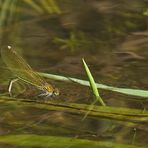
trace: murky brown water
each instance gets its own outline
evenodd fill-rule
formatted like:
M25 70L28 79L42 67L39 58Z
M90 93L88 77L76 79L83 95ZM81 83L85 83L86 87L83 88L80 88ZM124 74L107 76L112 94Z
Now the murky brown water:
M39 14L33 9L27 5L18 6L18 11L16 17L11 21L13 22L3 26L3 30L1 33L1 47L4 45L10 45L21 53L32 67L36 70L44 72L73 77L87 79L81 60L84 57L96 81L105 84L118 87L146 89L148 88L148 81L147 77L148 73L148 58L147 45L148 41L147 20L147 16L142 15L146 5L146 1L142 1L138 0L134 2L122 1L104 1L88 0L72 1L64 0L57 2L63 13L59 14L48 14L46 11L43 15ZM22 106L18 106L11 108L8 106L2 106L0 123L1 127L0 132L1 135L5 134L20 133L24 132L29 133L57 135L72 136L78 136L96 140L98 138L117 141L123 143L131 143L133 135L133 126L131 129L129 126L123 125L117 122L105 119L86 119L83 123L81 120L82 117L61 112L49 112L46 110L41 110L34 108L27 108ZM90 90L87 87L81 86L75 83L67 83L55 81L52 81L52 84L60 89L61 94L55 99L66 102L85 103L90 103L92 98ZM138 108L140 109L147 108L147 102L138 101L134 101L134 97L100 90L101 94L108 106ZM9 78L13 76L5 68L4 62L0 61L1 70L0 87L1 94L6 92ZM28 87L20 96L26 98L36 96L36 89ZM147 135L147 132L140 130L137 133L137 143L146 143L146 141L141 138L143 135ZM23 13L27 11L29 13Z

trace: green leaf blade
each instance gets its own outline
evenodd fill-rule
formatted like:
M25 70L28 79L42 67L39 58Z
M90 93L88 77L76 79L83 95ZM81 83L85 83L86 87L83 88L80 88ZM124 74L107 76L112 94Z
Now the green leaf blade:
M82 59L85 70L89 79L89 82L93 93L97 101L98 100L101 104L102 106L106 106L106 105L101 97L100 98L99 92L97 88L96 84L92 75L84 59Z

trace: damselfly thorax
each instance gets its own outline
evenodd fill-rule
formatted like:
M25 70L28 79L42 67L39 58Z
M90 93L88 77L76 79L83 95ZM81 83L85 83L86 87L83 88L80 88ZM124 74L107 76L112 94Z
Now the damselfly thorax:
M56 88L55 88L50 84L45 81L38 73L33 70L30 66L15 50L10 47L12 46L7 46L9 47L3 48L1 50L1 55L3 60L10 70L14 73L17 78L36 87L44 92L44 93L40 95L44 96L55 96L59 95L59 90ZM15 78L15 80L10 82L9 89L9 93L11 93L12 84L17 80Z

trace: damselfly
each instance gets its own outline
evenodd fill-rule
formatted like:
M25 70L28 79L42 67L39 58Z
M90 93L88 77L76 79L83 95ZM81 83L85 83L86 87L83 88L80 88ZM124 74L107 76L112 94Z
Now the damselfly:
M3 48L1 50L1 55L3 60L8 67L15 75L18 79L23 80L23 81L32 85L43 91L44 93L40 95L42 95L47 97L50 96L55 96L59 95L59 90L57 88L53 88L53 86L48 83L42 78L41 77L38 73L33 70L29 65L15 50L10 47L12 46L7 46L9 47ZM16 80L12 81L11 82L9 88L9 92L11 92L12 83L16 81Z

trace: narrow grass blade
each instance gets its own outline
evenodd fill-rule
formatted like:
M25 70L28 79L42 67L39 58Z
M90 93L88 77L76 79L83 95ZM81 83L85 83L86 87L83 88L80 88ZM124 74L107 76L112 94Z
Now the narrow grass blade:
M102 89L116 92L128 95L140 97L143 97L143 99L148 99L148 92L147 90L135 89L125 88L121 88L110 86L104 84L96 83L97 88L98 88ZM39 75L50 79L62 81L67 82L75 82L85 86L90 86L89 82L88 81L75 78L62 76L53 74L44 73L38 72Z
M54 13L61 14L61 11L57 4L55 0L48 0L48 2L51 6L53 10Z
M54 13L53 12L52 8L48 3L48 1L43 0L39 2L41 3L40 4L44 10L45 10L50 14Z
M97 100L102 104L100 105L106 106L104 102L100 96L98 90L98 89L95 82L93 77L84 59L82 59L85 70L89 79L90 86L94 95L96 100Z
M38 3L37 5L33 0L22 0L26 3L38 12L41 13L45 12L44 11L39 5L38 7Z
M58 14L62 13L61 12L55 1L56 0L45 0L47 1L44 0L42 1L40 1L40 3L43 7L49 14L54 14L52 13Z
M96 84L92 75L84 59L82 59L84 67L88 77L90 85L91 88L94 96L95 96L95 100L90 106L87 113L85 115L82 120L84 120L90 112L94 107L95 103L97 102L101 103L102 106L106 106L104 102L101 97L100 98L99 92L97 88Z

